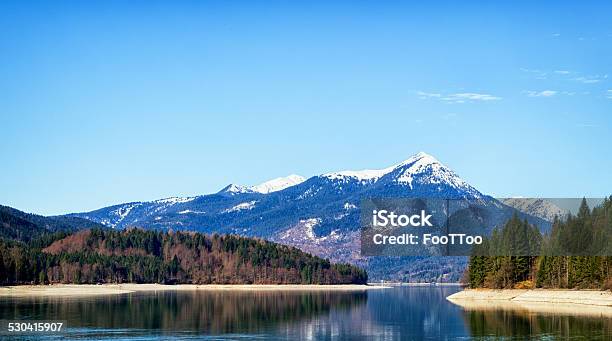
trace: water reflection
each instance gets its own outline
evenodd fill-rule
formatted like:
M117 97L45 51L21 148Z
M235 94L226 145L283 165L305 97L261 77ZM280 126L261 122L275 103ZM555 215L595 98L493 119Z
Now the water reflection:
M517 306L513 309L509 305L493 309L487 308L483 309L471 308L465 310L464 317L472 336L483 338L492 336L516 339L525 339L546 337L550 339L573 339L606 340L612 339L612 318L589 310L582 311L580 307L575 307L572 313L564 307L558 312L550 312L551 306L543 307L542 311L532 306L528 308Z
M51 319L66 320L70 328L125 329L176 331L182 332L191 331L208 334L245 333L257 333L273 328L278 324L314 318L319 315L329 313L332 308L338 311L349 309L365 304L368 292L304 292L288 291L280 292L210 291L191 291L189 292L171 292L139 293L91 298L74 298L42 297L4 300L0 306L0 319Z
M461 289L454 287L400 287L396 288L356 292L320 291L253 291L207 291L140 293L89 298L46 298L0 299L0 319L56 319L67 320L70 331L61 337L44 337L48 339L106 339L125 340L220 339L259 338L267 340L343 340L350 339L389 340L434 340L507 338L512 339L612 339L612 315L601 315L601 309L582 309L582 316L573 308L564 308L557 305L548 310L526 306L473 303L461 306L449 302L446 297Z
M448 304L446 297L461 289L455 287L404 287L378 293L371 295L368 301L367 316L362 317L366 320L371 321L371 325L383 330L383 334L369 333L373 335L382 335L388 339L410 339L414 340L427 339L433 340L448 339L465 336L467 332L460 314L461 308Z

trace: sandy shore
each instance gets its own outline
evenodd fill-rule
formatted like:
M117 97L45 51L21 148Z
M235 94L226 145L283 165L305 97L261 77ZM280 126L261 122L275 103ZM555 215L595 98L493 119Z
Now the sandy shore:
M136 284L111 284L95 285L58 284L54 285L31 285L0 287L0 297L54 296L88 296L121 294L137 292L154 291L184 291L205 290L248 291L360 291L385 288L384 286L364 285L188 285Z
M468 289L449 296L448 300L475 300L496 301L500 300L518 302L576 304L602 306L608 306L612 307L612 292L608 291L586 290L547 290L543 289L525 290L512 289L508 290L472 289Z
M468 289L446 297L449 301L462 307L467 310L520 310L528 312L598 316L612 316L612 293L608 291L584 290L546 290L542 289L528 290L502 290L480 289Z

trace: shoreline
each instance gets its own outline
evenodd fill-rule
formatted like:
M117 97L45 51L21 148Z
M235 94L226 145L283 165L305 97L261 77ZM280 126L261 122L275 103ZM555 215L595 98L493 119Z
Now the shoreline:
M392 287L460 287L465 285L461 283L449 282L435 282L431 283L423 282L371 282L367 285L382 285Z
M608 291L592 290L546 289L467 289L451 295L446 298L450 302L460 306L466 310L509 310L541 313L598 316L612 316L612 292Z
M389 288L388 286L384 286L349 284L327 285L305 284L286 284L282 285L270 284L210 284L206 285L186 284L171 285L157 284L138 284L128 283L126 284L63 284L41 285L24 285L0 287L0 298L7 297L32 297L53 296L76 297L126 294L140 292L175 291L360 291Z

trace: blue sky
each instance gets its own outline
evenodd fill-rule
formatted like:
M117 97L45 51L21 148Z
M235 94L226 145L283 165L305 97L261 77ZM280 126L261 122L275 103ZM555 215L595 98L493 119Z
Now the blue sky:
M116 203L215 192L230 182L249 185L293 173L308 176L343 169L381 168L398 162L421 150L434 155L482 192L499 196L575 197L612 195L610 147L612 143L612 7L609 3L513 2L506 4L431 2L419 5L390 2L189 2L158 3L148 2L75 2L22 4L3 1L0 5L0 155L0 203L36 213L53 214L89 210Z

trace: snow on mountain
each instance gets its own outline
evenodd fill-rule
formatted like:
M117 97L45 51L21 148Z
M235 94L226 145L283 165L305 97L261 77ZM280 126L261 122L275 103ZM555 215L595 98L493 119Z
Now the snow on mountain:
M383 169L369 169L357 171L351 171L351 170L336 172L322 174L321 176L332 180L338 180L345 181L349 179L353 179L362 182L375 182L384 176L406 165L411 165L415 164L415 170L432 163L437 163L438 161L431 156L423 152L421 152L400 163ZM407 177L410 174L406 174Z
M105 226L109 226L114 229L117 225L121 224L124 219L128 216L133 209L138 207L142 205L142 203L131 203L120 206L110 212L110 217L99 222Z
M461 190L478 197L480 193L459 177L455 173L432 156L424 152L420 152L400 163L381 169L370 169L355 171L350 170L321 174L318 178L327 179L339 184L344 183L356 183L364 185L373 184L383 180L388 180L396 184L406 186L412 189L415 183L431 185L440 185L449 186L457 190ZM231 184L222 189L220 193L238 194L251 193L268 194L301 184L307 180L303 177L298 175L288 175L290 176L273 179L258 185L249 187ZM304 193L304 197L308 197L316 189L310 189L310 193Z
M112 227L121 228L129 226L148 226L151 221L155 222L154 226L168 227L175 223L184 227L186 223L193 228L200 228L204 225L234 227L233 224L244 224L269 226L270 222L263 221L262 216L247 216L246 211L258 215L259 208L269 214L282 216L289 219L298 214L292 207L298 202L302 210L319 210L329 206L329 217L349 222L355 221L346 213L357 207L360 195L396 196L447 197L463 197L482 198L481 194L431 155L421 152L400 163L381 169L327 173L307 179L295 174L270 180L258 185L249 187L230 184L218 193L223 196L207 195L191 197L171 197L152 201L121 204L82 214L75 214ZM215 216L219 213L241 212L241 215L234 215L230 218ZM285 227L287 223L298 223L295 220L291 222L283 222L281 227ZM254 200L259 201L256 210ZM268 219L278 220L277 216ZM183 216L180 220L175 215ZM227 219L238 219L233 222ZM246 223L239 219L247 219Z
M153 201L152 202L152 203L161 204L167 204L171 205L179 203L184 203L189 202L197 198L198 197L168 197L170 198L161 199Z
M412 189L415 182L420 184L431 185L440 185L449 186L457 190L465 191L467 193L476 197L480 197L480 193L458 176L455 173L432 156L424 152L420 152L402 162L386 168L374 170L346 171L327 173L319 176L337 182L349 182L356 181L362 184L373 184L384 180L388 180L395 184L404 185Z
M358 231L347 231L340 229L333 229L324 235L318 235L312 230L320 225L322 221L320 218L309 218L300 220L296 224L285 230L268 238L272 241L287 245L295 246L307 252L337 261L348 261L354 263L362 260L359 250L360 248L360 236Z
M255 186L249 187L252 191L265 194L282 190L289 187L305 182L306 178L294 174L288 175L290 176L276 178Z
M220 190L219 193L239 194L244 193L253 193L247 187L233 184L229 184L229 185Z
M192 201L198 198L196 197L171 197L169 198L161 199L150 202L149 203L157 206L155 208L153 211L155 213L164 213L170 208L178 204L184 204Z
M230 193L234 194L243 193L254 193L267 194L285 189L292 186L299 184L305 181L307 179L296 174L292 174L285 177L281 177L270 180L265 182L258 185L248 187L239 185L231 184L222 189L219 193Z
M322 236L317 236L314 231L314 228L322 222L322 218L309 218L307 219L302 219L295 225L278 235L278 240L285 242L289 242L300 245L305 242L313 242L317 244L326 241L335 241L341 238L338 230L331 231L328 235Z
M256 203L256 201L251 201L247 202L241 203L230 208L222 211L222 213L228 213L235 212L243 210L250 210L254 208Z
M407 185L413 189L413 182L417 181L421 184L442 184L474 194L475 190L465 181L458 176L450 169L441 163L432 156L423 152L421 152L399 164L394 170L397 174L394 181L398 183Z
M432 156L425 153L419 153L404 161L386 168L357 171L345 171L323 174L306 179L296 175L275 179L250 187L230 184L218 193L185 198L169 198L148 202L128 203L103 208L90 212L72 214L116 228L127 228L131 226L160 229L193 230L209 233L232 233L263 238L299 248L334 261L365 262L360 255L360 207L362 198L441 198L478 199L479 210L474 211L474 215L480 215L480 211L492 213L483 215L491 227L498 226L504 218L511 216L514 210L498 201L481 193ZM375 269L379 275L386 271L386 264L375 265L371 269Z
M345 210L349 210L356 209L357 207L356 205L346 202L343 206L343 207Z
M352 179L361 182L376 182L379 178L393 170L396 166L392 166L387 168L375 170L371 169L362 170L358 171L349 171L351 170L337 172L327 173L320 175L323 177L333 180L347 181Z
M314 233L313 228L321 222L321 219L317 218L312 218L304 220L300 220L301 225L303 223L306 230L306 234L309 238L314 240L316 238Z
M204 214L207 212L201 211L194 211L187 209L185 210L183 210L176 213L181 214Z

